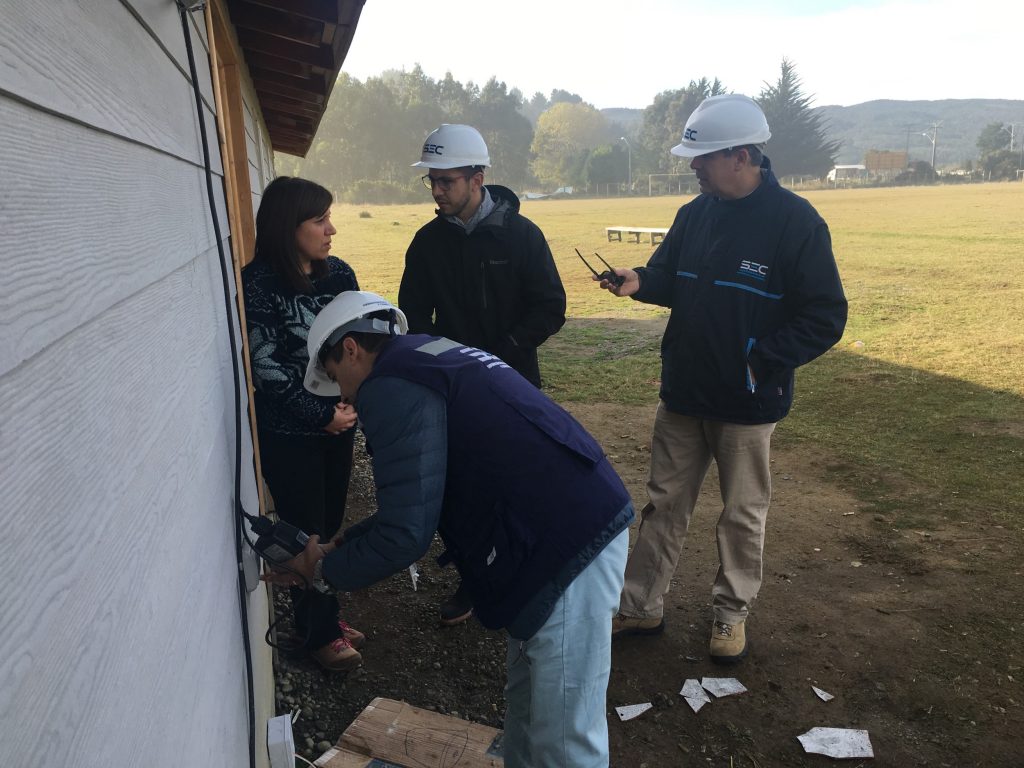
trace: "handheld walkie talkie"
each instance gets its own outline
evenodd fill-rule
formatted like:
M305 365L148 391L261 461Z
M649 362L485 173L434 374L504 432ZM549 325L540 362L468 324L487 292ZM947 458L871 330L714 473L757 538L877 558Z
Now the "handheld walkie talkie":
M605 280L617 288L622 286L625 281L625 277L616 273L611 265L600 256L600 254L595 252L595 256L608 268L605 272L598 273L582 255L577 248L575 249L578 256L598 280Z

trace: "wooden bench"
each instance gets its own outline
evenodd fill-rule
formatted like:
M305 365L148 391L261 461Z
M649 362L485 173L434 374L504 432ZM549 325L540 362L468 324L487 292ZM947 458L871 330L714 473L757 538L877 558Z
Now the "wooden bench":
M634 238L633 242L639 243L641 236L646 234L650 236L650 242L652 246L657 245L660 241L668 232L668 228L637 227L621 226L615 226L613 227L606 227L606 233L609 243L614 239L621 242L624 233Z

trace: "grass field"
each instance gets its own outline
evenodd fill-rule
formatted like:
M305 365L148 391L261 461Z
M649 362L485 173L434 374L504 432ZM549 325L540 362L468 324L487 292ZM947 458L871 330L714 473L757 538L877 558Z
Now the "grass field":
M903 526L921 525L935 513L957 520L985 512L1014 527L1020 527L1024 484L1024 183L949 187L822 191L806 195L828 222L851 309L846 334L834 350L799 371L795 408L776 433L778 440L808 440L831 458L835 477ZM569 323L542 350L542 368L556 399L655 404L657 397L659 331L665 310L615 298L595 288L573 250L576 246L586 255L597 251L616 267L643 264L652 252L648 244L605 242L605 225L668 226L683 198L640 198L630 199L536 201L523 203L523 212L544 229L567 290ZM334 252L354 265L362 286L395 300L406 248L415 230L434 215L427 196L419 206L335 206L333 220L338 229Z

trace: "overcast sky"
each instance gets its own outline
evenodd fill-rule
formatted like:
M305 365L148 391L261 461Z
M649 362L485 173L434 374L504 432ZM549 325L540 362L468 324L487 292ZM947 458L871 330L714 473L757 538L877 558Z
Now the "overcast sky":
M1024 0L778 0L772 3L749 0L451 0L367 0L343 70L362 80L388 69L410 69L418 63L429 77L440 80L449 70L458 81L482 84L493 75L530 97L537 90L548 96L554 87L573 92L598 108L647 106L660 91L683 87L692 79L719 77L729 91L757 95L765 80L775 82L783 56L792 60L815 106L855 104L875 99L932 100L951 98L1024 98L1024 37Z

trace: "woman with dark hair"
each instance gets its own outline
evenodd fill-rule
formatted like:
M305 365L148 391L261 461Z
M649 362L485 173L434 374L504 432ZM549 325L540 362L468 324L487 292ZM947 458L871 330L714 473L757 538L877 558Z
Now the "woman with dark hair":
M316 314L340 292L359 289L354 272L346 263L330 255L331 237L336 231L330 222L331 193L321 186L300 178L278 177L265 189L256 218L255 258L242 272L262 469L279 518L327 541L341 528L351 470L356 412L337 397L313 396L302 385L308 359L306 337ZM361 657L357 649L366 638L339 618L336 595L294 588L291 593L295 628L316 661L329 670L342 671L359 665Z

